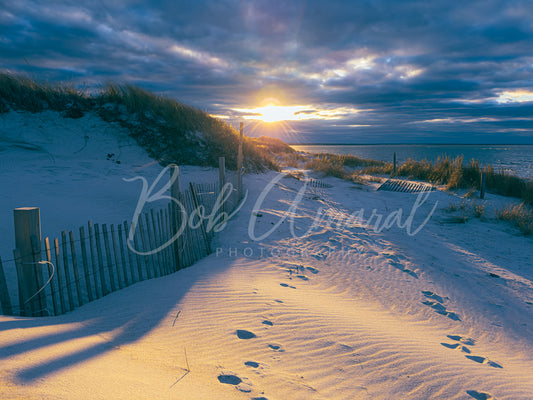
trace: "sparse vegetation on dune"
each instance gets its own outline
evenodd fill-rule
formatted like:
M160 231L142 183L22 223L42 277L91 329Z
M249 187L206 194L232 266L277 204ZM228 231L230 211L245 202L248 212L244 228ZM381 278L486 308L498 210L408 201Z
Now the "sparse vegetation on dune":
M486 190L500 195L519 198L523 200L523 204L516 206L510 206L497 211L497 215L499 219L512 221L525 234L530 234L533 230L533 182L508 174L502 171L496 172L492 166L481 166L479 161L473 160L466 164L461 156L456 158L443 157L434 162L409 160L397 167L395 176L421 180L443 185L450 189L459 188L471 189L464 198L474 198L481 185L481 173L486 172ZM392 163L358 158L354 156L350 156L327 154L315 154L305 164L305 168L324 173L324 174L357 182L361 174L374 175L391 175L393 171ZM475 203L467 207L465 201L459 205L451 204L447 211L452 212L458 209L462 210L462 216L453 218L462 223L466 222L470 216L483 219L485 215L485 205Z
M533 233L533 210L529 207L524 204L517 205L508 205L502 208L496 210L497 219L509 221L516 225L524 235L529 235Z
M218 157L225 156L227 168L235 169L237 165L238 133L234 128L202 111L169 98L159 96L136 86L111 84L102 87L96 94L90 95L67 84L53 84L40 83L22 76L5 73L0 73L0 112L19 110L31 112L39 112L47 110L62 112L65 117L79 118L88 112L95 112L106 121L116 122L130 130L131 134L148 153L163 164L173 163L212 166L218 166ZM260 171L266 168L278 169L272 157L273 150L266 144L259 145L254 139L245 137L243 147L245 166L248 170Z
M458 157L454 159L447 157L443 157L434 162L426 161L428 160L416 161L410 159L397 167L396 176L422 180L437 184L446 185L449 189L460 188L472 188L479 191L481 184L481 173L485 171L486 177L486 190L501 195L519 198L529 205L533 205L533 182L511 175L502 171L495 171L491 165L481 166L480 162L476 160L472 160L465 164L463 157ZM388 163L381 166L380 165L363 168L362 172L369 174L392 174L392 165Z
M368 159L364 159L351 155L341 155L325 153L316 155L315 157L306 162L305 167L306 168L322 172L327 175L349 180L353 174L353 168L363 167L374 168L385 168L387 163L380 161Z

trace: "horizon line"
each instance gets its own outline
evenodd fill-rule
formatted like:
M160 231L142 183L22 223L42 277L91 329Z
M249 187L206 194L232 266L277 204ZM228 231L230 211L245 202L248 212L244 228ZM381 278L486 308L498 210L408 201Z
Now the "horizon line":
M319 145L326 146L377 146L381 145L385 146L402 145L433 145L440 146L447 145L458 146L462 145L473 146L477 145L480 146L504 146L517 145L519 146L524 145L529 146L533 146L533 142L531 143L423 143L425 142L417 143L352 143L323 143L319 142L307 143L286 143L287 145L292 146L315 146Z

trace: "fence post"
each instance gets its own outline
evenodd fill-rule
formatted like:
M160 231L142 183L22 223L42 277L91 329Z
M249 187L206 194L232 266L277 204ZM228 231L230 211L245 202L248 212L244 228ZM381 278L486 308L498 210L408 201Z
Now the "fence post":
M177 172L177 179L172 183L171 188L171 196L176 199L179 200L179 195L181 192L181 172L180 167L177 165L170 169L171 179L175 172L176 174Z
M219 157L219 181L220 189L221 191L225 183L225 157Z
M242 175L243 153L243 122L241 122L240 125L240 135L239 139L238 156L237 166L238 190L238 199L240 200L242 197Z
M35 314L42 315L42 310L46 309L46 299L44 290L37 294L41 288L43 281L42 267L38 263L42 260L40 250L41 236L40 209L37 207L25 207L14 209L15 239L16 248L19 252L20 256L20 260L17 264L17 271L19 295L19 304L22 313L27 314L28 312L32 315ZM32 237L34 237L33 242L35 246L32 246Z
M171 237L174 237L178 230L181 224L181 211L179 207L171 200L171 211L170 215L171 221ZM182 201L181 196L181 171L179 166L175 166L176 171L177 175L177 179L172 183L171 188L171 197L179 201ZM175 260L176 263L175 270L179 269L183 267L183 262L180 256L180 246L182 242L181 237L174 240L173 245ZM171 168L170 172L172 177L174 172Z
M394 152L393 157L393 176L396 175L396 152Z
M486 174L485 172L481 172L481 176L480 193L480 199L484 199L485 193L486 178Z
M219 197L223 190L225 183L226 179L225 174L225 157L219 157L219 191L218 196L219 194ZM223 213L225 210L225 202L220 205L219 213Z

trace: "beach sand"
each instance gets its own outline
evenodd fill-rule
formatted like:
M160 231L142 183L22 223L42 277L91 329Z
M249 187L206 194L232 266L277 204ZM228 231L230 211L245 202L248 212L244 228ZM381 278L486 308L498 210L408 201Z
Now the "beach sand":
M244 176L248 195L243 207L212 243L212 254L191 267L165 277L140 282L60 316L35 318L0 316L0 398L5 399L381 399L533 399L533 242L514 228L494 219L494 207L510 200L488 194L484 221L473 217L464 224L455 223L454 214L445 209L452 203L461 203L461 193L434 192L423 194L376 191L378 183L356 184L334 178L320 178L329 188L313 188L291 175L273 172ZM206 171L191 168L188 173L192 180Z

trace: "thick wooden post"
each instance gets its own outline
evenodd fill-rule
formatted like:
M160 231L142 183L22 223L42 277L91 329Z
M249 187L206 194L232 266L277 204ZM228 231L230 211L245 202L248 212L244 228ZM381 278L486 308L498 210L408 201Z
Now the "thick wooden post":
M242 197L242 175L243 153L243 124L241 121L240 126L240 135L239 139L238 156L237 166L238 190L238 199L240 200Z
M485 193L486 178L486 174L487 173L483 172L481 174L480 192L480 199L484 199Z
M21 312L28 316L41 315L46 307L46 299L45 292L41 288L43 281L42 266L38 263L42 260L40 251L41 235L40 210L38 207L26 207L14 209L15 239L15 245L20 255L20 259L17 263L17 271L19 295L19 303ZM32 245L32 236L33 238L33 246Z

